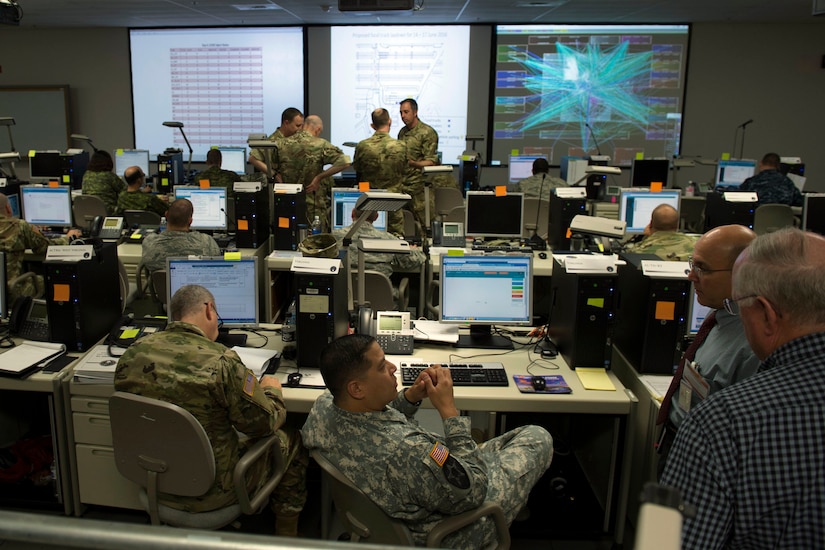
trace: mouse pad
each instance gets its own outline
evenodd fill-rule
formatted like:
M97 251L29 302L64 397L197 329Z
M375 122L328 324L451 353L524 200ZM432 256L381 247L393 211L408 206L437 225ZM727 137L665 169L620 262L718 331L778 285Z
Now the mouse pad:
M531 380L534 376L528 375L515 374L513 377L515 383L520 392L525 393L538 393L565 394L573 393L571 389L566 383L561 375L543 375L546 385L545 390L538 392L533 388Z

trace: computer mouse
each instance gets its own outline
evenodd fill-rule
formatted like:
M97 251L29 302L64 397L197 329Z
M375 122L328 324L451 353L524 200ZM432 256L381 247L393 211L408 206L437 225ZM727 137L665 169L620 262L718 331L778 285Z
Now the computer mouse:
M545 252L539 252L538 257L541 259L547 259L547 253Z
M302 379L303 375L299 372L294 372L296 373L291 373L287 376L287 380L286 385L292 387L297 387L300 383Z
M537 392L543 392L546 388L546 382L544 376L534 376L531 378L531 382L533 389Z

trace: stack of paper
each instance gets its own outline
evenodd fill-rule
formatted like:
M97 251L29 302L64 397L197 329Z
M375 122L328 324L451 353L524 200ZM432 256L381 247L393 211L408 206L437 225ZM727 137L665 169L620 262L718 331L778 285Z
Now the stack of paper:
M77 383L107 383L112 384L119 356L126 352L125 348L112 347L111 352L117 356L113 357L109 352L109 346L105 345L98 345L91 349L78 363L74 368L74 378Z
M234 345L231 349L237 353L246 367L253 371L259 379L266 372L270 365L270 361L274 359L277 361L281 352L273 349L243 347Z

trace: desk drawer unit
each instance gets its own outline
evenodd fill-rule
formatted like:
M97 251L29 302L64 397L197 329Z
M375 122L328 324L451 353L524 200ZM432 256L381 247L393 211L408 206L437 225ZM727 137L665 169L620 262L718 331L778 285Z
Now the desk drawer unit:
M113 449L110 447L86 444L77 444L76 449L79 489L81 502L85 504L92 504L141 510L143 509L139 499L140 487L122 476L118 471L115 463Z

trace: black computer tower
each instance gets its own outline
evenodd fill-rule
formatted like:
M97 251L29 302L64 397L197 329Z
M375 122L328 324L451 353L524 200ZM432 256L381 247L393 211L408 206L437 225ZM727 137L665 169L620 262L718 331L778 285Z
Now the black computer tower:
M346 276L346 270L340 269L337 273L321 274L295 272L294 276L296 288L296 333L297 363L299 367L318 368L321 350L330 342L347 334L349 323Z
M550 247L554 250L569 250L570 246L570 239L567 235L572 219L577 215L586 214L586 199L581 197L577 198L562 198L551 192L549 204L549 217L548 240Z
M275 193L273 210L274 216L273 224L274 250L297 250L298 240L298 224L306 224L306 196L304 192L296 193Z
M705 214L705 232L713 228L724 225L737 224L753 228L755 210L758 205L758 202L733 202L725 200L721 193L711 192L706 195Z
M235 192L234 199L234 211L236 231L235 241L238 248L257 248L268 240L270 233L269 188L266 186L257 192Z
M82 188L82 179L89 162L89 154L86 150L82 152L71 154L60 154L60 165L61 169L62 183L71 185L73 189L77 190Z
M157 156L158 176L155 189L158 193L168 193L172 191L172 187L176 185L182 185L184 182L183 158L182 151L175 149L167 149L164 153Z
M479 190L479 176L480 176L479 161L480 155L474 151L465 151L462 156L459 166L459 172L460 188L465 196L467 191L474 191Z
M611 362L616 274L594 274L568 273L558 258L554 258L551 288L551 300L548 333L567 363L571 368L588 367L609 368Z
M68 261L47 260L44 264L47 311L52 341L65 344L69 351L85 351L95 344L111 330L121 315L120 279L116 244L106 244L95 248L94 254L87 259Z
M626 254L621 256L627 263L618 269L616 320L614 335L614 343L638 372L672 375L681 356L682 346L687 329L687 314L692 297L691 284L687 279L660 278L644 275L642 268L642 260L662 261L658 256L649 254Z

